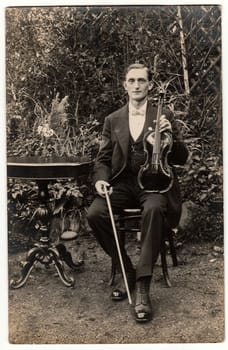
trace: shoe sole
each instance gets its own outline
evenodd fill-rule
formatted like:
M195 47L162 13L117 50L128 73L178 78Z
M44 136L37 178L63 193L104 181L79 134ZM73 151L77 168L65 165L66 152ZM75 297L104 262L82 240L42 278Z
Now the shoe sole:
M135 321L138 323L144 323L148 322L152 320L152 317L139 319L136 317L135 316Z
M114 301L121 301L126 299L127 298L127 294L125 295L126 294L123 295L118 297L116 296L112 296L111 294L111 299Z

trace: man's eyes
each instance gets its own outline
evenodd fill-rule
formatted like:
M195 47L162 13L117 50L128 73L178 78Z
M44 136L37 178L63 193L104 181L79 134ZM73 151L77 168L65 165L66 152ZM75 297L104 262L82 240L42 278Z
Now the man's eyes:
M140 83L144 83L147 81L144 79L138 79L137 81ZM129 83L133 83L137 80L133 79L129 79L128 81Z

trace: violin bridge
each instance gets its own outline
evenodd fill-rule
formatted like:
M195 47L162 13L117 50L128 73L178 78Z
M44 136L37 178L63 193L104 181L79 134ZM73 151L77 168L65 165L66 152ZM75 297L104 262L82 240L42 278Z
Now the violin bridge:
M153 174L157 174L159 169L159 165L157 164L152 164L151 167L151 173Z

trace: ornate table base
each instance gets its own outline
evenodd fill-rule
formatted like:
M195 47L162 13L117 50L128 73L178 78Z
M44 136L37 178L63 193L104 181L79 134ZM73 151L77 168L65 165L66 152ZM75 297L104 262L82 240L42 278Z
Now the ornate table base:
M41 263L47 268L52 264L54 265L62 282L68 287L72 287L74 284L74 278L71 276L67 276L64 269L64 261L71 269L75 270L83 265L83 261L79 261L76 263L73 262L71 254L67 250L63 243L59 243L55 245L51 243L49 237L49 229L50 225L49 220L50 215L51 215L47 205L48 199L48 189L47 187L48 181L41 180L37 180L39 191L38 195L40 199L40 203L39 207L35 210L34 216L36 219L41 233L41 237L38 243L35 244L33 248L28 251L26 260L23 264L21 272L21 277L17 280L10 280L10 287L16 289L22 287L26 282L30 274L36 263Z
M74 284L74 279L72 276L68 276L65 272L64 265L64 261L71 269L76 270L83 265L83 261L76 263L73 262L71 254L67 251L65 246L63 244L59 244L55 246L48 243L50 242L44 243L41 242L36 244L27 254L26 262L23 262L23 266L21 272L21 277L17 280L10 280L10 287L14 289L20 288L26 283L29 276L34 267L38 262L42 264L47 268L52 264L54 265L62 282L68 287L72 287Z

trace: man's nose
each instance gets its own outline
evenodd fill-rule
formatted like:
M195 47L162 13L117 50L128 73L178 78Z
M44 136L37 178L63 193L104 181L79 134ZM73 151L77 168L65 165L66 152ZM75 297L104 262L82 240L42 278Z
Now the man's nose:
M134 84L135 88L138 89L139 87L139 82L136 80Z

